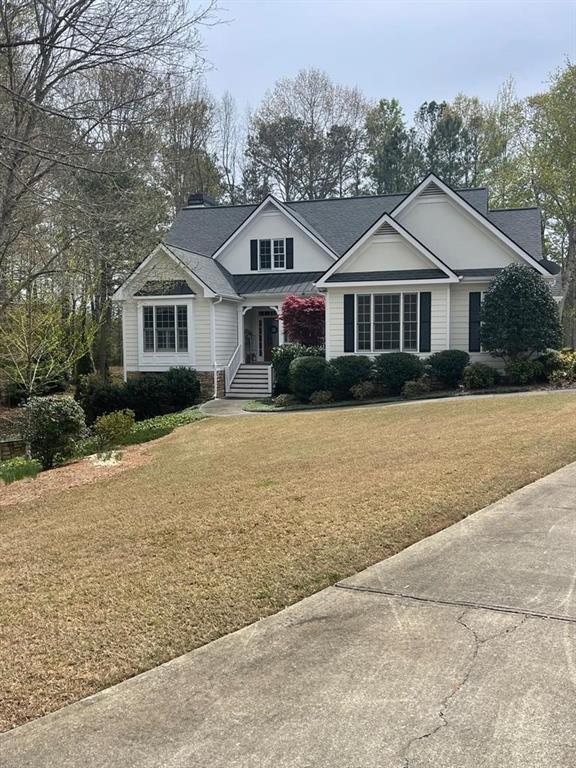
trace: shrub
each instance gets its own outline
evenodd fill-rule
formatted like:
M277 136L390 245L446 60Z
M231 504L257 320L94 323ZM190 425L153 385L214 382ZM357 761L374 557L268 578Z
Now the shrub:
M374 368L375 372L374 376L376 383L392 394L400 394L405 383L408 381L420 378L424 372L424 366L421 360L416 355L403 352L398 352L394 353L388 353L377 356L374 361Z
M567 370L559 369L551 372L548 377L548 381L552 386L560 388L572 386L575 382L575 377L573 372Z
M93 429L97 441L98 451L101 452L110 451L125 443L133 429L135 416L132 410L126 409L101 416L95 421Z
M178 411L182 410L195 404L199 401L201 385L197 374L194 369L185 367L176 367L169 369L165 376L170 394L170 398L173 410Z
M317 390L311 394L310 398L310 402L315 405L320 405L328 403L333 401L333 396L331 391L325 390Z
M137 420L145 419L178 411L195 404L200 397L200 384L196 371L189 368L172 368L166 373L147 374L124 383L118 383L93 376L81 378L77 388L76 398L84 408L88 424L92 424L99 416L128 408L133 411Z
M465 367L463 374L463 382L465 387L471 390L488 388L494 386L497 380L497 373L495 369L483 363L477 362Z
M26 414L24 433L24 437L29 447L31 457L39 460L45 470L53 467L56 457L66 458L72 455L76 441L80 439L85 429L85 420L84 413L80 405L71 398L65 397L48 396L43 398L34 397L29 400L25 408Z
M113 382L97 376L80 377L76 390L75 398L81 405L85 413L87 423L91 424L101 415L124 409L127 405L125 384Z
M307 402L314 391L327 389L330 385L330 369L329 365L325 359L320 357L297 357L290 365L290 385L292 392L300 401Z
M360 400L367 399L375 396L376 392L376 387L373 381L363 381L351 387L350 390L353 398Z
M9 484L18 480L28 477L35 478L40 471L42 467L40 462L34 459L30 459L23 457L16 458L0 462L0 478L5 484Z
M521 358L508 361L505 366L505 372L507 381L511 384L518 385L523 385L530 384L538 380L542 380L544 376L544 366L540 361Z
M402 396L407 399L416 398L429 393L431 388L429 381L423 377L419 379L407 381L402 388Z
M273 402L275 406L280 407L285 407L289 405L295 404L297 401L293 394L286 393L282 393L275 397Z
M426 361L431 370L431 374L443 385L450 387L455 387L461 382L464 369L469 365L470 359L468 352L457 350L444 350L432 354Z
M485 294L481 314L481 345L495 356L508 360L520 357L526 358L537 352L560 346L562 335L557 304L548 286L537 272L530 267L513 264L507 267L494 279Z
M571 355L571 351L561 351L553 349L547 349L539 355L536 359L543 367L543 374L547 379L553 371L565 369L567 355Z
M369 380L372 374L372 360L366 356L358 355L345 355L333 359L329 362L333 370L333 389L336 399L345 399L350 396L352 387L364 381Z
M324 348L320 346L306 346L301 344L291 343L276 347L272 351L272 366L274 374L274 382L275 392L279 394L289 392L290 388L290 377L289 370L291 362L298 357L316 356L320 357L324 357Z

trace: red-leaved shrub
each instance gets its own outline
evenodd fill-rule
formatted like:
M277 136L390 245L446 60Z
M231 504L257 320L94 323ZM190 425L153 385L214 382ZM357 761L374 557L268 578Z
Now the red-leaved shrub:
M288 295L282 303L280 318L284 323L285 334L290 341L306 345L323 345L325 334L325 299L321 296L300 297L293 295Z

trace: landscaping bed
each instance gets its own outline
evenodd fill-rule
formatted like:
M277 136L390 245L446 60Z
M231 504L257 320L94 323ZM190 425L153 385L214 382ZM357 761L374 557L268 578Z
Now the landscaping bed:
M207 419L178 430L163 439L135 449L145 452L148 460L129 471L106 473L95 481L44 495L41 504L35 499L0 508L0 687L0 723L3 728L14 726L130 677L271 613L405 547L571 461L576 457L576 393L546 393L529 396L413 404L410 408L379 408L289 414L283 419ZM30 487L62 470L52 470L25 484Z

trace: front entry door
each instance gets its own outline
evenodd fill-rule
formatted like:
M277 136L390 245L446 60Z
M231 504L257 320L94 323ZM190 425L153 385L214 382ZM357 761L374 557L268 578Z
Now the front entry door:
M278 321L276 316L261 318L263 342L263 359L266 363L271 361L271 354L272 348L278 345Z

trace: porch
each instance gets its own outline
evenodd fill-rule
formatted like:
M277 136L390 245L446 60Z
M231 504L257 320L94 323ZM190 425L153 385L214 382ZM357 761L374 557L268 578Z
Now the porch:
M271 361L273 348L284 343L284 334L283 323L279 318L280 304L247 304L238 308L239 344L225 370L225 387L226 397L251 399L271 396L273 387Z

